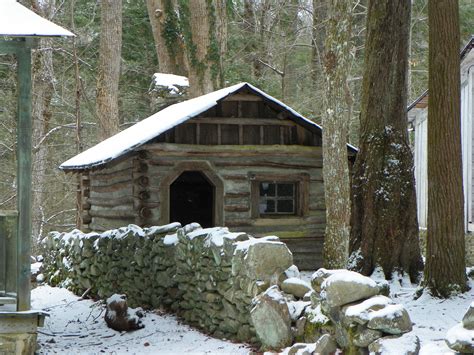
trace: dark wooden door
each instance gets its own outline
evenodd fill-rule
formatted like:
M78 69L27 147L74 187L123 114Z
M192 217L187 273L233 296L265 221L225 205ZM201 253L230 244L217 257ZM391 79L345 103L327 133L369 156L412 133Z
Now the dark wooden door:
M205 228L214 226L213 216L214 214L214 187L205 177L200 171L185 171L170 185L170 222L180 222L183 226L189 223L196 222Z

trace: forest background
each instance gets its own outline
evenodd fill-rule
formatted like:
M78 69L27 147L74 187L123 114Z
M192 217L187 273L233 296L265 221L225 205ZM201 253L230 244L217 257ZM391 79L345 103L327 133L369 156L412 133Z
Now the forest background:
M59 165L79 152L92 146L101 140L96 104L101 24L101 1L85 0L22 0L22 4L74 32L77 36L74 40L60 39L41 40L33 56L34 95L33 100L33 168L33 239L38 240L51 230L69 230L76 226L76 199L77 177L58 170ZM284 102L315 122L320 123L324 110L323 99L325 88L322 59L327 26L326 0L223 0L225 11L218 11L208 19L211 24L217 19L226 30L220 32L219 68L221 77L217 86L228 86L245 80ZM145 0L122 0L122 38L119 83L118 87L119 125L122 130L156 112L153 96L152 75L161 70ZM16 62L14 57L3 55L0 59L0 210L16 209ZM357 146L359 111L364 55L366 12L366 0L353 1L351 60L347 90L351 113L349 138L351 143ZM428 41L427 0L413 0L412 5L408 103L417 97L428 87ZM461 48L474 32L474 1L460 0ZM179 5L187 5L187 0L178 0Z

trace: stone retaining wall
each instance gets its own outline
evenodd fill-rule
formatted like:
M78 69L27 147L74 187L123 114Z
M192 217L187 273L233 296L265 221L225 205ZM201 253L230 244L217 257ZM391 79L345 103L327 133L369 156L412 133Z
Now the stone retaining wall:
M104 299L115 293L127 294L129 304L133 307L140 306L146 308L166 307L176 311L188 323L203 329L217 336L258 343L250 317L253 298L272 284L276 284L280 275L293 264L292 252L276 237L254 238L244 233L230 233L227 228L202 229L198 224L190 224L183 228L177 223L159 227L143 228L134 225L105 232L101 234L91 233L85 234L77 230L67 233L53 232L42 241L45 251L44 270L45 278L50 284L65 286L80 295L88 289L90 295Z

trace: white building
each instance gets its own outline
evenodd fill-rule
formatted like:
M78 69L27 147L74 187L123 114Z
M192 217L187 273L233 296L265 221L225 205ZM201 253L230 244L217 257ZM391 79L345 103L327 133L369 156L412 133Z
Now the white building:
M474 197L473 180L473 132L474 127L473 123L474 117L474 49L474 35L461 52L461 117L462 151L463 177L463 184L465 207L465 227L466 231L474 231L473 201ZM428 92L426 91L408 107L408 119L415 132L415 145L414 149L415 171L416 188L419 224L421 228L427 228L427 205L428 195L427 172L427 156Z

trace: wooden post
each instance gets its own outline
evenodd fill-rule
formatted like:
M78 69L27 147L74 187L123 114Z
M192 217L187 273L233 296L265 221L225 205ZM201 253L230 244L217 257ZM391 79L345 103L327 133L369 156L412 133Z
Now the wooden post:
M4 297L7 296L16 297L17 291L17 260L18 256L17 249L17 218L18 214L17 211L0 211L0 296Z
M18 91L18 115L17 138L17 189L18 223L17 246L18 244L18 264L17 295L18 299L17 308L18 311L25 311L30 309L30 273L31 263L30 259L31 247L31 215L32 161L32 131L31 108L31 53L32 39L25 38L22 42L24 46L20 46L16 52L18 64L17 69Z

